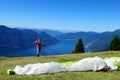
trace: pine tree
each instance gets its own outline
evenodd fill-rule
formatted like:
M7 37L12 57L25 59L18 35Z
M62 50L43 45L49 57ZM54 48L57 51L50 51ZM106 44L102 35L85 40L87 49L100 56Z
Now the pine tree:
M78 40L78 42L75 47L74 51L71 53L84 53L84 50L82 40L80 37Z
M110 49L110 50L117 51L115 50L120 50L120 38L117 36L115 36L110 43L110 47L109 45Z

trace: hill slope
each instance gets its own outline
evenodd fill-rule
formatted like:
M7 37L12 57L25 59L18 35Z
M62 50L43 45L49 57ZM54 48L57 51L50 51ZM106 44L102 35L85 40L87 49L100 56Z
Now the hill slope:
M42 80L49 80L47 79L52 80L118 80L120 79L119 74L120 74L119 71L105 72L95 72L91 71L85 72L65 72L53 74L36 75L27 76L25 75L20 76L16 75L11 75L11 76L6 74L6 70L9 69L14 69L15 67L15 66L19 65L23 66L27 64L41 63L50 62L52 61L57 62L59 62L74 61L79 60L85 58L98 56L104 58L109 57L113 57L113 56L115 57L120 56L120 51L111 51L107 52L101 52L86 54L71 54L67 55L53 56L41 56L40 58L32 57L0 57L0 67L1 65L0 72L0 76L1 80L14 80L12 79L17 80L36 80L34 79L39 80L39 79Z

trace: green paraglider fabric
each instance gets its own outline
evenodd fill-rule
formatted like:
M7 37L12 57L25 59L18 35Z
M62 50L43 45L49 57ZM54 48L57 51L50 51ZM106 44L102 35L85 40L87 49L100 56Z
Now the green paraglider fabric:
M115 59L116 61L114 64L114 66L118 66L116 67L120 68L120 57L112 57L108 58L104 58L104 60L111 59ZM118 62L118 60L119 60L119 61Z
M62 65L71 66L78 61L67 61L69 62L65 62L59 63Z

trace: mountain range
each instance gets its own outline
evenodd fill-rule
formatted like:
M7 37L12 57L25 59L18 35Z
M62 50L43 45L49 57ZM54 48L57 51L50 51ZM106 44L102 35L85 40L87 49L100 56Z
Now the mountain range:
M76 42L78 38L81 38L83 42L85 48L86 48L90 49L88 50L93 52L100 51L105 51L109 50L109 45L112 39L117 35L120 37L120 29L110 32L106 31L108 32L99 33L95 32L83 32L69 33L63 34L56 36L57 39L62 40L76 40Z
M33 29L24 29L10 28L6 26L2 25L0 25L0 48L14 48L29 47L27 46L31 47L35 46L35 43L34 43L37 38L40 38L42 41L42 45L44 46L56 44L60 42L61 41L71 40L71 42L76 43L73 41L76 41L77 43L78 38L81 38L83 42L84 46L84 48L89 50L91 52L101 51L105 51L109 50L109 45L112 39L117 35L120 37L120 29L118 29L114 31L108 31L100 33L96 32L73 32L63 33L59 31L44 29L45 30Z
M38 33L43 32L44 32L54 37L58 35L62 34L62 32L54 30L45 29L39 30L41 29L31 29Z
M21 30L14 28L10 28L6 26L2 25L0 25L0 48L12 48L10 49L14 48L18 48L31 47L35 46L35 40L39 38L40 38L42 42L42 46L53 45L51 44L55 44L59 41L57 39L51 36L44 32L42 32L38 33L34 31L29 29Z
M32 30L38 33L44 32L54 37L54 36L62 34L63 32L55 30L45 29L40 29L39 29L34 28L29 30ZM27 28L20 27L16 27L16 29L22 30L26 30Z

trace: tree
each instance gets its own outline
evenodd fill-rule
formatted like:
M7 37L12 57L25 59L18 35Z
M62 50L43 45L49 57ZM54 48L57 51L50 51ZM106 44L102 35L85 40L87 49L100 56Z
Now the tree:
M109 45L110 49L110 50L117 51L115 50L120 50L120 38L117 36L115 36L110 43L110 47Z
M84 53L84 50L82 40L80 37L78 40L78 43L77 43L73 52L74 53Z

